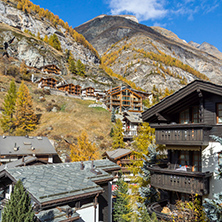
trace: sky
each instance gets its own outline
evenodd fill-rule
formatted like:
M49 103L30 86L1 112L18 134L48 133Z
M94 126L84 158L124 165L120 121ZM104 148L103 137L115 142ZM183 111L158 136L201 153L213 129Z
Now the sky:
M47 9L57 15L71 26L74 28L101 14L114 15L118 15L127 14L136 16L140 23L149 26L159 26L167 29L175 33L180 38L188 42L193 41L200 44L204 42L208 42L218 48L222 53L222 0L95 0L42 0L31 0L33 3L38 5L43 8Z

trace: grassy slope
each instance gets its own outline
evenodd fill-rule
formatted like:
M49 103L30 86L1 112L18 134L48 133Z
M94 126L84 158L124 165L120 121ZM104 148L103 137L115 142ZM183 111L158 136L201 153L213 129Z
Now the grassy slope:
M41 101L42 93L42 89L37 89L37 85L32 83L26 83L28 86L33 97L34 107L36 109L36 113L42 115L40 121L40 122L35 131L30 134L34 136L38 135L47 136L55 141L56 147L59 152L68 152L67 145L64 141L64 138L71 142L75 142L77 138L83 130L87 131L90 140L96 143L100 150L109 148L111 144L111 138L109 137L109 133L112 126L110 120L112 115L107 110L100 108L93 108L87 107L94 101L86 101L78 99L68 97L51 95L44 95L45 101ZM4 97L9 86L9 82L12 78L4 75L0 75L0 106L1 108ZM48 112L46 109L49 104L54 105L58 105L62 110L55 112ZM2 87L6 90L5 92L1 92ZM0 129L0 134L3 134L1 127ZM19 87L19 84L16 85Z

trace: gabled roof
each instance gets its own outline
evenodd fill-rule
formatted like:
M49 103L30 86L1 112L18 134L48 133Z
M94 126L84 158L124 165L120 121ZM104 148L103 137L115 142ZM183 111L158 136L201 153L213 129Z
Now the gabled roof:
M44 165L29 166L10 169L5 169L0 173L0 177L8 176L10 178L15 182L21 179L25 188L30 194L34 200L44 208L44 206L54 205L58 205L67 201L68 201L83 197L87 197L94 194L103 192L103 189L95 182L105 181L109 181L113 179L113 177L105 171L111 168L114 170L118 170L120 167L114 163L108 160L97 160L93 162L94 167L92 171L92 161L83 161L84 167L81 171L81 162L63 163Z
M19 167L23 166L28 165L37 161L38 162L42 163L43 164L49 164L49 163L38 158L33 156L26 156L26 158L25 156L23 160L22 158L15 161L10 162L6 164L0 166L0 172L5 169L8 168L12 168Z
M174 104L175 104L184 98L195 92L199 93L202 91L208 92L211 93L222 96L222 86L214 84L210 82L199 80L195 80L186 86L177 91L171 95L165 98L161 101L144 112L142 114L143 121L145 121L152 116L160 112L165 109L166 109Z
M133 150L128 149L124 149L120 148L112 151L107 151L102 155L104 156L106 156L110 159L115 160L120 159L120 158L125 156L133 152L131 151Z
M132 91L132 90L128 88L123 88L125 89L122 89L114 91L109 92L110 95L120 94L118 93L128 90L129 91L136 96L140 98L142 98L142 96L138 94L137 93Z
M41 154L52 154L57 155L57 153L55 149L47 137L35 137L15 136L1 136L0 139L0 154L3 156L27 155L31 155L36 154L36 155Z

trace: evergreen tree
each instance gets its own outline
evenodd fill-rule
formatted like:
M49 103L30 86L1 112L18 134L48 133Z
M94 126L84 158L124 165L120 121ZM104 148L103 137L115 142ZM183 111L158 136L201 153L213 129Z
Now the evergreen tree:
M16 91L16 86L14 81L13 79L10 83L10 86L7 94L4 99L3 108L4 111L2 113L1 126L4 132L8 132L11 133L14 131L15 127L15 120L14 116L15 110L16 96L17 98Z
M31 205L30 197L29 196L24 189L24 188L21 181L19 180L15 185L9 201L7 202L5 207L4 208L2 216L2 222L34 222L35 220L34 212L33 211Z
M113 139L112 148L116 149L121 148L125 148L125 144L123 140L123 127L122 123L120 119L117 119L115 124L114 126Z
M85 74L85 65L80 61L82 60L78 60L76 65L77 69L77 74L81 76L84 76Z
M113 214L114 220L116 222L130 222L131 220L132 210L130 206L130 197L128 193L128 184L125 182L124 181L121 175L120 176L116 184L117 186L117 190L114 191L114 195L116 196L116 202L114 202L114 210Z
M116 120L115 115L115 111L114 107L112 107L111 120L111 122L115 122L115 118Z
M84 130L79 137L77 139L77 144L71 144L70 146L71 154L70 156L72 161L83 161L99 159L99 153L98 149L95 144L94 142L93 144L88 140L88 136L86 132Z
M35 129L37 122L37 118L34 112L33 107L31 95L29 94L29 90L27 86L22 82L18 90L16 102L15 118L16 130L16 135L25 135L31 131Z
M59 40L57 35L55 33L49 37L49 39L48 43L53 47L59 51L62 51L61 46L61 44Z
M77 74L77 68L75 62L75 60L74 60L72 55L70 55L68 60L69 70L72 74Z

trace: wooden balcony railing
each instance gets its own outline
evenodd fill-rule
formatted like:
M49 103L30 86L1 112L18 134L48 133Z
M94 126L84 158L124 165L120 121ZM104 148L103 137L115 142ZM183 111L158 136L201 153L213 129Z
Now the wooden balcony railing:
M198 124L175 124L171 125L163 125L151 126L155 128L156 142L157 144L174 145L208 145L209 141L209 136L210 130L212 127L208 125Z
M192 194L204 195L209 194L209 180L212 175L212 173L208 172L204 173L200 172L190 172L178 170L173 170L166 168L161 168L158 166L152 166L154 167L149 167L149 169L151 173L151 185L157 188L166 190Z

